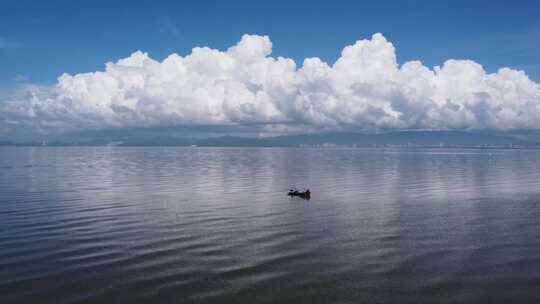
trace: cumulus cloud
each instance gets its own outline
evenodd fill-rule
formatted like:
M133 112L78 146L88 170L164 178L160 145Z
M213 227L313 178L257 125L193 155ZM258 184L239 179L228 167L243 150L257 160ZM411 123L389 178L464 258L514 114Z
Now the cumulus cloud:
M25 87L0 105L0 124L4 129L29 128L38 132L50 132L76 129L121 127L206 125L247 126L275 132L310 130L442 129L540 129L540 85L530 80L524 72L503 67L495 73L487 73L480 64L469 60L449 60L433 68L426 67L419 60L397 64L395 48L382 34L376 33L369 39L360 40L344 48L339 59L332 66L318 58L306 58L300 67L291 58L271 57L272 43L268 36L244 35L238 43L224 51L198 46L187 56L172 54L159 63L140 50L115 63L107 62L104 71L60 76L56 85L51 87Z

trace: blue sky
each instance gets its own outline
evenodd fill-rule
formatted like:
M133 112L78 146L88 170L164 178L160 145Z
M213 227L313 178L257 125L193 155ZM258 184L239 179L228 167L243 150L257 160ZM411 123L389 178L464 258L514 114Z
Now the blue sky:
M323 2L307 1L59 1L0 0L0 138L18 138L25 134L38 136L76 131L124 128L210 127L262 135L274 135L334 131L368 132L392 129L447 130L540 130L540 1L327 1Z
M71 74L102 70L105 62L125 57L137 50L148 52L153 58L162 59L171 53L188 54L193 46L207 46L223 50L237 42L244 33L269 35L273 43L273 55L294 58L298 65L306 57L315 56L332 63L339 55L343 47L379 31L396 46L399 63L417 58L428 66L440 65L448 58L471 59L481 64L489 71L495 71L500 67L506 66L525 71L535 82L540 79L540 1L398 1L328 1L319 3L312 1L54 1L0 0L0 86L10 86L20 82L51 85L64 71Z

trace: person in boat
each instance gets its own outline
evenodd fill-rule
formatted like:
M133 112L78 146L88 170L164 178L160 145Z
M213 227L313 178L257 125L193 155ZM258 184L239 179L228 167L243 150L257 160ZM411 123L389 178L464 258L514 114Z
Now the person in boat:
M310 194L311 194L309 189L304 190L306 191L301 192L296 189L290 189L288 193L289 196L297 196L305 198L310 198Z

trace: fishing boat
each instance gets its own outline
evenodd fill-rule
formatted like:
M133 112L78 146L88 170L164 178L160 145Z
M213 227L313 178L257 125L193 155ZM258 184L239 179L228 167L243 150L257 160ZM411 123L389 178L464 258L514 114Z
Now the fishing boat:
M311 193L309 189L308 189L304 191L300 191L296 189L290 189L287 195L293 197L300 197L306 199L310 199L311 195Z

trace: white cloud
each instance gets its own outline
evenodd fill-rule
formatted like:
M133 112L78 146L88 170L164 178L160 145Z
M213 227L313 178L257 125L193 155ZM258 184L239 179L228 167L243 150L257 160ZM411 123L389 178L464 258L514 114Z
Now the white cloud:
M271 57L272 43L267 36L244 35L239 43L225 51L221 51L205 47L193 49L191 54L184 57L174 53L160 62L139 51L115 63L107 63L104 71L72 75L66 74L59 77L56 86L47 88L26 87L0 106L0 125L7 129L23 127L42 132L108 127L194 125L255 125L262 130L285 132L289 130L365 130L381 128L434 129L540 129L540 85L530 80L524 72L507 68L488 74L479 63L467 60L448 60L442 66L431 69L417 60L398 65L394 47L382 34L374 34L371 39L361 40L343 49L341 56L332 66L317 58L307 58L299 68L291 58Z

